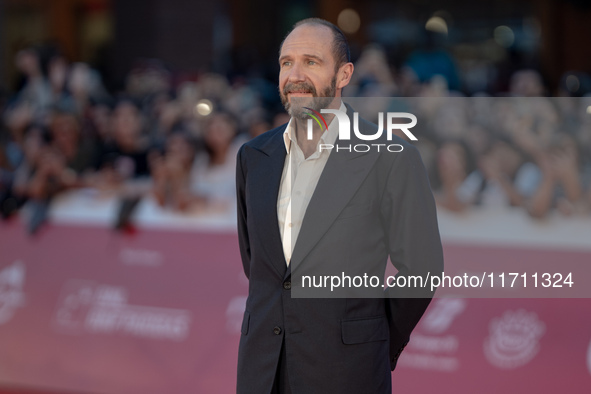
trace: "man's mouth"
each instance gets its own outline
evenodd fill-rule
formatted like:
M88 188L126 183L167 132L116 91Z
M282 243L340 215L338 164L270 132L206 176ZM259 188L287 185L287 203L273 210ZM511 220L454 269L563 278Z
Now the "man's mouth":
M290 85L292 86L287 85L285 89L286 96L291 97L307 97L314 96L314 89L309 86L298 86Z
M291 96L297 97L300 96L307 96L312 95L312 93L308 91L290 91L287 93Z

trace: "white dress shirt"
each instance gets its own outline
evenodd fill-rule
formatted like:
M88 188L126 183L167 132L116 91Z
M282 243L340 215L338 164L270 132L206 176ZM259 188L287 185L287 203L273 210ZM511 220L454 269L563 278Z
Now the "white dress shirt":
M334 118L320 138L315 152L306 159L304 154L297 142L293 117L288 124L283 135L285 146L287 153L284 164L277 204L278 221L282 240L284 255L288 266L298 237L306 210L330 154L331 150L323 150L319 152L318 148L319 144L329 144L334 145L338 135L338 123ZM342 101L339 111L346 112L346 107Z

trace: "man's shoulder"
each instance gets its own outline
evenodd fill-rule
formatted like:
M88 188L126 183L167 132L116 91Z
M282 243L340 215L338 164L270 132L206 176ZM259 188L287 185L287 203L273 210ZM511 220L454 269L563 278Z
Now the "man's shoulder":
M287 123L282 125L263 133L256 137L250 140L242 145L241 150L248 148L252 148L260 150L267 146L271 143L276 141L275 138L281 138L281 136L285 130Z

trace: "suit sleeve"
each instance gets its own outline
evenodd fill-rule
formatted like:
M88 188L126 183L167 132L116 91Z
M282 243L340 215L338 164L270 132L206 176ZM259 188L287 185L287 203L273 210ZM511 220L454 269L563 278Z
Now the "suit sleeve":
M429 275L440 275L443 270L443 254L438 227L435 204L429 181L418 150L413 145L406 145L394 160L387 179L381 206L383 222L386 232L390 259L398 271L397 276L420 276L425 278ZM390 330L390 351L391 369L394 370L397 360L410 338L411 333L429 304L433 294L429 288L391 287L386 290L387 300L386 304Z
M239 247L244 271L247 278L250 276L250 247L247 222L246 195L245 197L246 185L246 167L244 161L244 152L245 146L243 145L240 149L237 155L236 181L237 203L237 226L239 242Z

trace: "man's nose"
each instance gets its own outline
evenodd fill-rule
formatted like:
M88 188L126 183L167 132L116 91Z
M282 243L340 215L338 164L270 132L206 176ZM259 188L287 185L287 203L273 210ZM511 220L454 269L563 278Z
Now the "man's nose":
M296 63L290 68L288 78L289 82L301 82L305 80L305 75L302 66L298 63Z

